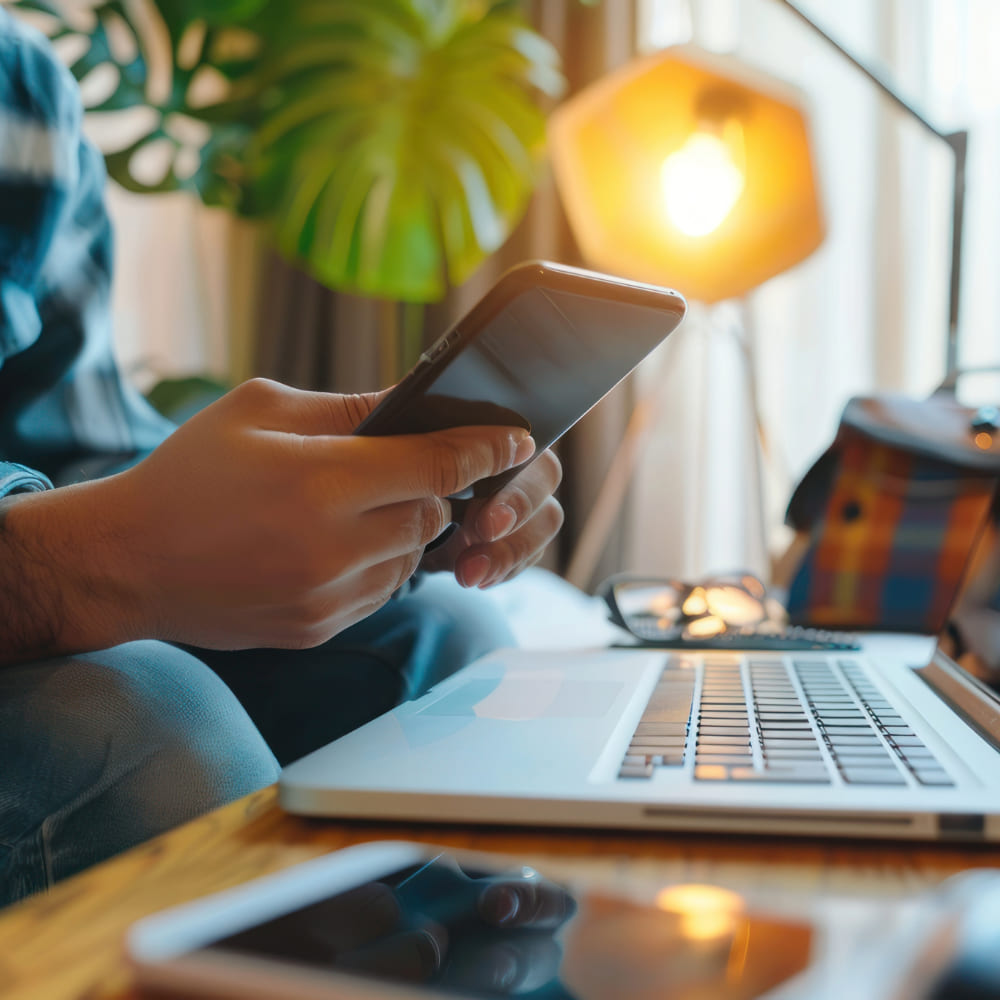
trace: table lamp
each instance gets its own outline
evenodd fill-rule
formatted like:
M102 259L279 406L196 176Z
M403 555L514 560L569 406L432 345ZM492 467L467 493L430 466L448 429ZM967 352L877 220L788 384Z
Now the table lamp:
M580 92L552 112L549 135L552 164L565 211L581 252L592 266L633 279L674 286L691 299L709 303L740 296L806 258L824 239L824 226L806 120L795 90L728 57L713 55L691 46L676 46L639 59Z
M673 286L690 299L708 303L739 297L808 257L823 241L825 228L805 114L796 90L735 60L688 46L675 46L638 59L578 93L553 111L549 129L550 155L561 200L579 248L590 266L628 278ZM654 420L659 401L654 393L639 401L570 561L566 579L585 587L625 494L645 428ZM752 359L748 359L748 382L756 419Z

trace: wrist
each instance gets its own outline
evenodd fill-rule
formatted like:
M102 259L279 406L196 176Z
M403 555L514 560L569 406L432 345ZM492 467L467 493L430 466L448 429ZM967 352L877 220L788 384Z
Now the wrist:
M60 654L106 648L141 636L138 593L123 540L116 535L106 495L114 490L111 480L101 480L34 494L18 494L0 500L0 552L6 565L0 571L0 604L9 623L8 643L0 658L27 661Z

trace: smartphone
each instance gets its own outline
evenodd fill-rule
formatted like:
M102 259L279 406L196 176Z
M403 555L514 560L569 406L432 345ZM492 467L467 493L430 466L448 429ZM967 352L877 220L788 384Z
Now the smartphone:
M684 298L676 291L544 261L532 261L508 270L472 309L423 353L415 366L354 431L363 435L409 434L475 424L522 426L530 430L536 442L536 456L556 441L616 385L678 326L687 311ZM492 496L524 466L481 481L458 498Z
M130 930L125 947L141 989L157 995L271 1000L472 998L480 1000L516 995L553 1000L648 1000L652 998L749 1000L800 974L811 964L812 925L753 911L733 892L709 886L666 886L649 903L563 886L513 859L402 842L378 842L351 847L141 921Z

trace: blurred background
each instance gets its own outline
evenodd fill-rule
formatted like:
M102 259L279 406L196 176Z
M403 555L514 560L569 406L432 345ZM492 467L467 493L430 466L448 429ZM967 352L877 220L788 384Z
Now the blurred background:
M547 563L565 574L638 398L655 395L659 405L609 529L573 581L586 588L618 570L689 576L744 567L764 575L787 542L782 513L796 482L831 441L847 398L881 389L926 396L945 375L952 190L952 155L775 0L363 0L329 3L318 0L121 0L115 3L21 4L19 12L50 33L82 82L90 133L111 158L110 206L117 229L114 317L120 361L144 390L166 379L200 375L224 386L261 374L303 387L351 392L375 389L398 378L419 343L432 341L512 263L536 257L587 265L568 222L546 144L547 124L561 104L643 55L689 42L796 87L807 118L825 230L822 244L806 259L733 300L692 302L688 319L632 378L580 423L561 445L567 524ZM993 0L800 0L803 9L943 130L970 130L960 341L962 365L995 364L1000 337L1000 66L987 40L1000 37L1000 6ZM1000 399L995 375L963 382L974 403ZM182 77L190 107L175 104Z

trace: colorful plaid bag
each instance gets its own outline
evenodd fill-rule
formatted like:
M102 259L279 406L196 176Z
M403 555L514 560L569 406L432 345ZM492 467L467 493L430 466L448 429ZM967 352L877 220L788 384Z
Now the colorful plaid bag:
M992 545L992 534L983 532L987 512L993 507L1000 468L1000 411L990 407L977 410L962 406L951 394L939 393L925 400L887 396L849 400L834 442L808 472L792 495L785 518L801 540L796 566L787 583L787 609L792 623L830 628L894 630L933 633L943 628L970 559L984 540Z

